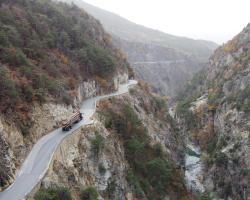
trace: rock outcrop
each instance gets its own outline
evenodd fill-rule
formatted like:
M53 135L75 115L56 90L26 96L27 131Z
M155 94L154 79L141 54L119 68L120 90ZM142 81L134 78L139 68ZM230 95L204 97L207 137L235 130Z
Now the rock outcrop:
M206 191L213 193L215 198L241 200L246 200L250 198L250 128L249 130L250 118L249 112L250 104L249 102L250 94L250 26L249 24L242 32L226 44L218 48L210 59L207 67L200 76L200 81L196 80L192 83L202 83L195 85L190 85L189 90L194 95L188 97L184 102L179 103L179 110L181 114L189 123L190 132L194 141L202 147L204 153L203 157L205 166L204 177L204 183ZM190 114L190 108L191 107L194 115Z

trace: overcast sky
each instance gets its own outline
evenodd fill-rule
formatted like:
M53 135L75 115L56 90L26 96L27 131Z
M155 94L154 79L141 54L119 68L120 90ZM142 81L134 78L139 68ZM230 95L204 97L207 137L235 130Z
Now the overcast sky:
M84 1L109 11L113 12L134 22L168 33L181 36L185 36L197 39L203 39L215 41L220 44L230 39L244 28L250 21L250 0L84 0Z

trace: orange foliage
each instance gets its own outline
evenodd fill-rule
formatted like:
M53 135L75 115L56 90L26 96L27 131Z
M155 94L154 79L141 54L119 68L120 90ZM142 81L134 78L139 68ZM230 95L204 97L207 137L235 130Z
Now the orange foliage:
M66 65L70 64L69 63L69 59L63 54L61 54L60 58L62 63Z
M68 65L69 64L69 60L67 56L62 53L57 49L56 49L52 51L54 52L54 54L58 57L63 64Z
M224 46L223 50L227 53L234 52L236 47L235 41L233 40L232 40L225 45Z
M98 76L95 76L95 80L100 84L100 86L107 89L109 86L108 82L106 82L108 81Z
M211 111L215 111L217 108L217 106L212 104L213 105L208 105L208 110Z
M15 49L17 48L12 47L14 48L9 48L9 52L13 55L15 55L17 50Z
M107 101L102 101L98 102L98 103L97 107L103 110L109 108L109 102Z
M214 124L213 119L209 119L206 126L202 129L198 131L192 133L192 137L202 148L206 148L209 142L214 136L215 138Z
M71 90L70 92L70 96L73 97L77 97L78 96L78 92L75 90Z
M75 78L71 77L68 79L69 86L72 90L73 89L75 88L77 84L77 80Z

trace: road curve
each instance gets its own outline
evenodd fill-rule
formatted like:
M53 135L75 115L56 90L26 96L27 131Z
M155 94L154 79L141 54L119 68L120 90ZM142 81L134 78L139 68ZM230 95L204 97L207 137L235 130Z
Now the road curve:
M23 164L13 184L9 186L6 190L0 193L0 200L20 200L24 199L27 194L29 194L32 190L39 182L44 176L48 169L54 153L58 146L63 140L66 137L81 127L87 125L92 124L91 116L95 113L96 107L96 101L113 96L120 95L128 92L128 88L133 85L137 84L137 81L133 80L129 80L127 84L120 85L118 91L114 93L107 95L90 98L84 101L82 105L80 110L84 115L84 120L73 126L71 130L67 132L62 132L61 127L55 130L41 138L34 146Z

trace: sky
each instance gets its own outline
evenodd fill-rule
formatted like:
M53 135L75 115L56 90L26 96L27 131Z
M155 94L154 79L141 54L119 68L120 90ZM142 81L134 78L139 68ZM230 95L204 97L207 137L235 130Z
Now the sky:
M220 44L224 43L240 32L250 21L250 14L249 10L250 6L250 0L83 0L86 2L117 14L133 22L174 35L190 37L189 38L210 40Z

